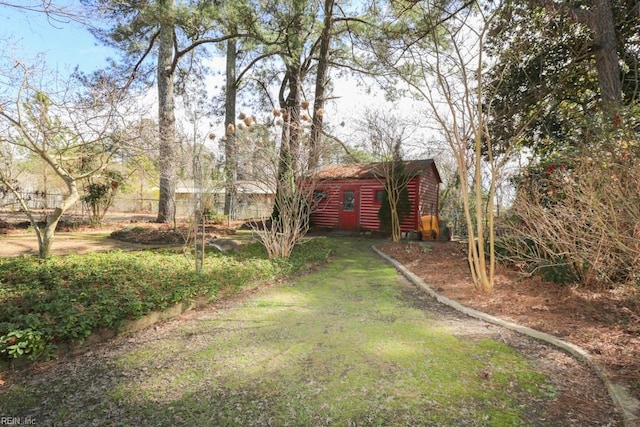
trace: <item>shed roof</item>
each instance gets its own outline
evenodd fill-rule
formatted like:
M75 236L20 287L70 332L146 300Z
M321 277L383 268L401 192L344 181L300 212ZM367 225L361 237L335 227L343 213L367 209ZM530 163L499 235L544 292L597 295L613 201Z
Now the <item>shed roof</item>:
M388 169L390 162L376 162L372 163L345 164L335 165L327 165L317 170L313 175L316 178L321 180L350 178L355 179L377 178L383 177ZM425 159L421 160L414 160L402 161L405 167L405 171L411 176L416 176L420 175L430 168L433 168L436 177L439 183L442 182L433 159Z

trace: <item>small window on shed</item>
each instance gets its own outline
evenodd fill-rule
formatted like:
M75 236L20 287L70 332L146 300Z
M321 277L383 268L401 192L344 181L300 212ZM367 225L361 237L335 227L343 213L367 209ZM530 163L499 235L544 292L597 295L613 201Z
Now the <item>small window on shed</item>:
M314 190L314 191L313 195L314 201L318 202L324 200L325 200L328 198L327 191L323 190Z
M377 203L381 204L384 198L384 196L385 190L375 190L374 197L374 201Z

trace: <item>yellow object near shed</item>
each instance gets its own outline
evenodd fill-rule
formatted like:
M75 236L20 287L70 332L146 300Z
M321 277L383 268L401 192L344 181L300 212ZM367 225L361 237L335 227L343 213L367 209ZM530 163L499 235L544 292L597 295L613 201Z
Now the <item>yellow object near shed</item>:
M440 234L438 216L436 215L422 215L421 220L419 224L419 230L421 234L421 240L436 240Z

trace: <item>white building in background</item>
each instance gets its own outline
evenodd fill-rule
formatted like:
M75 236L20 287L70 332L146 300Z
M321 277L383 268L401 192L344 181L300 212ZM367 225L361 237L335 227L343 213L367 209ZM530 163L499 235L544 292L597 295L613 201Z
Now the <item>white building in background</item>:
M265 183L258 181L243 180L235 183L232 195L232 219L256 218L270 215L273 205L275 189ZM175 194L177 215L187 215L193 211L195 204L196 196L200 196L203 211L215 215L223 215L226 190L225 183L220 181L216 182L210 182L203 188L198 188L193 180L179 180L177 185Z

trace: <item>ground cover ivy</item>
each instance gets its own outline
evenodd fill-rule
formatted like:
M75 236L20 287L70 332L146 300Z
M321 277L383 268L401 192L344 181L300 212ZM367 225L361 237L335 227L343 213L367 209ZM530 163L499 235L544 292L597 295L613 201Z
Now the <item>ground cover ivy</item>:
M196 272L189 258L182 253L170 250L122 251L53 257L44 261L27 256L0 260L0 359L9 359L27 356L32 359L52 356L60 343L80 343L93 332L102 328L118 328L126 319L137 319L153 310L161 309L200 296L207 296L212 301L223 287L228 293L248 284L256 284L290 274L326 259L331 252L331 242L326 239L311 239L298 247L290 259L269 261L259 244L248 245L235 254L222 254L214 251L208 252L203 272Z

